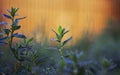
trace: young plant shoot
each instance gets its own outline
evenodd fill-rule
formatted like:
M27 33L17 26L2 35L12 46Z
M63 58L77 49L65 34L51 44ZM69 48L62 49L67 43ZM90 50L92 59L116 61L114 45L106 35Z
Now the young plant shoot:
M58 30L57 32L53 30L52 30L55 34L56 35L55 40L57 43L58 41L59 51L60 55L63 60L64 58L62 50L65 45L72 39L72 36L66 39L67 40L62 40L66 33L70 32L64 28L63 29L61 25L60 27L59 25Z

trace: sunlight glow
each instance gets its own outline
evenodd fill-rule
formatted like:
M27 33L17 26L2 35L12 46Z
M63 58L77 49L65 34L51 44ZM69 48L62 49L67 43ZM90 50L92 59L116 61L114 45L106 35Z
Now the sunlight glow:
M83 33L87 30L92 33L95 34L99 34L104 27L107 19L111 14L109 2L109 0L74 0L23 0L25 1L19 0L3 0L4 5L4 9L12 7L16 7L20 8L20 13L23 15L27 16L27 19L23 21L22 20L21 26L22 24L22 28L21 32L27 34L28 36L32 36L35 31L36 31L36 33L38 41L39 42L41 38L40 37L44 35L45 36L50 38L53 37L53 33L52 33L51 29L56 29L60 25L67 28L68 29L72 31L68 34L68 36L71 35L74 37L73 42L73 43L76 42L75 39L79 39ZM38 27L44 27L41 25L45 25L43 26L45 27L43 31L39 29L43 29ZM36 30L37 28L38 30L37 32Z

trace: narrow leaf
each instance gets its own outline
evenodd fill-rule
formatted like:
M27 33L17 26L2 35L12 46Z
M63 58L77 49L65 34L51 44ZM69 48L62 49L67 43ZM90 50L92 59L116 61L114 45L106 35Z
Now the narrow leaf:
M31 39L28 39L27 44L28 44L33 41L33 38L29 38Z
M63 42L63 46L67 43L73 38L71 37L68 38L68 39Z
M58 39L55 41L60 42L62 42Z
M6 40L8 37L2 37L1 39L0 37L0 41Z
M8 12L11 13L11 10L7 9Z
M17 30L21 28L21 26L16 26L15 30L16 29Z
M20 50L24 50L22 51L27 50L31 50L31 48L29 47L21 47L17 49Z
M5 33L5 34L9 35L10 30L5 28L3 29Z
M63 35L64 35L70 31L68 30L64 32Z
M9 19L12 19L12 17L6 14L3 14L3 16Z
M9 44L5 42L0 40L0 44Z
M19 20L25 19L27 17L23 17L21 18L16 18Z
M21 20L27 18L25 17L21 17L23 18L19 18L15 19L15 25L18 25L20 19Z
M12 31L13 29L14 31L20 29L21 27L22 26L13 25L12 27Z
M56 36L58 40L60 36L59 35L59 34L52 29L52 30L56 35Z
M14 24L17 25L18 25L19 21L20 20L16 19L15 20Z
M22 34L15 33L14 35L13 33L13 37L22 38L22 39L26 39L26 36Z
M63 28L62 31L63 34L66 29L64 28Z
M63 33L62 32L62 26L59 26L58 29L59 34Z
M11 10L7 9L7 10L11 15ZM19 16L19 14L15 14L15 16Z
M15 12L16 13L19 9L20 8L14 8Z
M48 56L40 57L37 56L37 58L36 56L34 60L37 65L44 63L45 63L48 58Z
M0 25L8 25L8 23L6 22L0 22Z
M62 38L66 33L70 32L68 30L62 33Z

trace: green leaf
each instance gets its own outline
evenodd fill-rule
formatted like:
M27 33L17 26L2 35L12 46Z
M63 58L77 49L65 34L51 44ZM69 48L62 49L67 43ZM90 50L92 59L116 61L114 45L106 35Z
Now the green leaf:
M70 37L63 42L63 46L67 43L72 39L72 36Z
M56 34L56 38L59 43L60 40L60 36L57 32L52 29L52 31Z
M64 32L63 35L64 35L70 31L68 30Z
M56 41L60 43L61 42L58 38Z
M26 43L27 44L28 44L33 41L33 37L29 39L28 39Z
M20 18L16 18L19 20L25 19L27 17L22 17Z
M61 25L60 27L59 25L58 30L59 34L61 35L63 30Z
M62 33L64 33L66 29L64 27L62 30Z
M13 25L12 24L12 29L13 31L17 30L21 28L21 26Z
M11 16L14 17L19 8L11 8Z
M105 67L109 67L111 63L108 59L105 58L101 60L101 64Z
M62 33L62 38L66 33L70 32L68 30Z
M4 28L3 30L7 36L8 34L9 36L10 30L9 29Z

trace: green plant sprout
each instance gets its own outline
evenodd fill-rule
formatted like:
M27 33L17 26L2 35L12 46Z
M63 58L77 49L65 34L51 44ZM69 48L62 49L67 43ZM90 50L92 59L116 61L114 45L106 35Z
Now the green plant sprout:
M64 59L63 52L62 53L63 48L72 38L72 36L63 41L62 40L66 33L70 32L64 28L63 29L61 25L60 27L59 25L58 30L57 32L53 30L52 30L56 35L55 39L56 41L57 43L58 41L59 51L60 55L62 59Z

